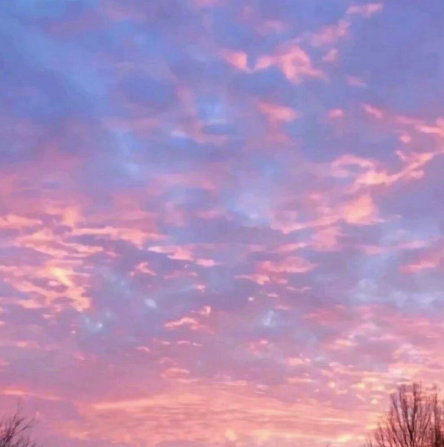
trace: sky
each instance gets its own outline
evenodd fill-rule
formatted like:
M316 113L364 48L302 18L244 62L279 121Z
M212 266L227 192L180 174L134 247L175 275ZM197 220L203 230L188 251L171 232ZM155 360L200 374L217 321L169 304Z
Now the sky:
M444 7L442 0L390 0L373 2L344 0L5 0L0 1L0 369L0 410L10 411L19 398L26 412L38 414L35 436L47 447L280 447L357 446L387 406L389 393L399 381L416 380L439 384L443 380L444 294Z

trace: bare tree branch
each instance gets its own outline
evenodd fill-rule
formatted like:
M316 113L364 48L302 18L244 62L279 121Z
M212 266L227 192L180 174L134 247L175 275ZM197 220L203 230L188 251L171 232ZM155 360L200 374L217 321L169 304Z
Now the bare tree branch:
M411 385L401 385L395 393L391 395L389 410L379 423L376 429L367 440L367 447L444 447L444 403L439 399L438 391L435 387L431 392L427 392L420 384L415 383Z
M11 416L0 419L0 447L38 447L36 443L31 440L31 432L35 425L35 419L31 417L27 417L22 414L21 407L18 405L16 410Z

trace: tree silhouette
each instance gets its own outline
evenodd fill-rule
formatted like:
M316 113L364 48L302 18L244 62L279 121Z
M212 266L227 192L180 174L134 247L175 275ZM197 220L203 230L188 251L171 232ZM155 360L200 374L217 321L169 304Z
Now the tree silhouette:
M436 388L430 391L426 391L421 384L415 383L411 385L402 385L391 396L389 409L379 423L375 431L371 434L367 443L367 447L444 447L444 433L443 429L444 417L444 403L440 398Z
M31 440L31 433L35 423L35 419L31 417L27 417L22 414L20 406L18 406L14 413L11 416L0 419L0 447L37 447L37 444Z

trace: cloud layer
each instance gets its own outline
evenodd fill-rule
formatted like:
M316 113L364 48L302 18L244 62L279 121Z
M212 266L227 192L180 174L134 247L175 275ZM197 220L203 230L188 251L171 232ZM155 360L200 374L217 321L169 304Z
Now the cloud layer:
M20 397L41 419L38 437L49 446L245 447L270 446L357 445L385 407L387 394L398 380L414 378L440 382L443 368L444 236L444 56L442 52L444 11L440 0L419 4L410 0L369 3L346 0L244 0L112 0L16 1L3 6L0 15L0 68L2 75L0 184L0 379L3 408L9 408Z

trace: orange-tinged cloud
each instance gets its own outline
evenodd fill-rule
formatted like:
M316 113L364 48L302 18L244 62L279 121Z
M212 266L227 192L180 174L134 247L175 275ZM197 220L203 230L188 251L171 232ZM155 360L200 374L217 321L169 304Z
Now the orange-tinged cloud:
M349 192L356 192L364 188L381 185L388 186L400 181L419 180L424 174L424 167L441 152L419 153L397 151L397 155L401 160L403 165L398 172L390 173L381 165L372 160L349 155L344 155L335 160L331 165L333 176L346 178L352 175L355 177L354 182ZM358 174L351 174L351 170L357 167L361 169Z
M225 436L229 441L233 442L237 441L238 437L236 433L233 429L228 428L228 429L225 430Z
M222 54L226 61L231 65L239 70L244 71L249 71L248 62L248 57L246 53L244 52L239 52L228 50L224 50Z
M261 112L266 115L270 122L275 123L280 121L283 122L290 122L299 117L298 112L292 108L270 103L264 102L259 102L258 107Z
M322 227L314 231L312 242L312 246L314 250L321 251L332 251L340 249L339 237L343 234L339 226L333 225L331 226Z
M171 259L184 260L193 260L193 255L190 249L185 247L177 246L154 246L149 248L149 251L160 253L164 253L168 255Z
M165 394L157 393L151 397L142 397L135 399L96 402L91 405L82 407L82 412L88 415L93 433L121 442L129 429L138 439L149 439L153 443L177 440L179 435L182 442L199 439L212 445L221 446L227 441L227 437L237 440L242 447L251 443L277 440L281 445L290 447L295 441L304 446L319 442L324 442L330 438L343 436L343 424L347 424L349 439L356 440L363 436L356 430L363 418L368 419L358 410L353 415L327 405L318 407L315 402L299 403L285 403L249 389L248 384L231 382L210 385L199 381L192 380L182 385L177 380L170 383L171 393ZM155 430L143 424L137 423L142 418L154 422L162 420L166 422L171 414L179 414L183 416L173 424L169 423L157 424ZM285 384L280 392L285 392ZM298 384L290 385L289 390ZM121 423L115 424L118 419Z
M415 273L427 270L435 269L439 267L444 259L444 250L438 245L437 247L433 246L424 252L414 260L401 266L401 271L408 273Z
M259 267L261 271L268 273L304 273L309 271L313 269L316 265L303 258L295 256L291 256L286 258L279 262L265 261L261 263Z
M300 83L305 78L321 78L324 76L321 70L314 68L312 61L306 52L298 45L294 43L289 43L289 44L281 48L276 55L267 56L263 56L259 58L255 66L255 70L265 69L273 65L278 66L289 81L293 83Z
M169 322L163 326L167 329L174 329L182 327L187 327L191 330L194 331L198 331L211 332L211 329L207 326L200 323L196 318L188 317L184 317L178 320Z
M345 204L342 210L344 220L348 223L355 225L371 225L377 221L377 209L373 199L370 194L365 194L356 198Z
M74 285L73 281L71 280L70 276L72 273L72 271L57 267L51 267L49 270L50 274L51 274L59 281L64 285L68 287L73 287Z
M50 261L47 265L41 266L23 266L10 268L6 267L0 268L0 271L7 272L4 280L18 291L26 294L29 299L20 301L20 305L26 308L38 308L51 307L59 311L64 307L56 303L58 299L64 297L68 298L73 308L80 312L89 308L91 303L89 298L86 293L84 283L88 275L75 273L73 269L78 266L78 262L65 262L66 267L54 266L54 261ZM64 291L59 291L51 287L53 280L67 287ZM49 280L48 287L37 285L33 280Z
M20 230L22 228L31 227L35 227L41 225L41 221L37 219L28 218L24 216L20 216L12 214L8 214L8 215L0 217L0 229L16 229Z
M263 285L271 281L270 276L269 276L265 274L247 274L243 275L237 275L236 278L242 279L246 279L256 283L259 285Z

